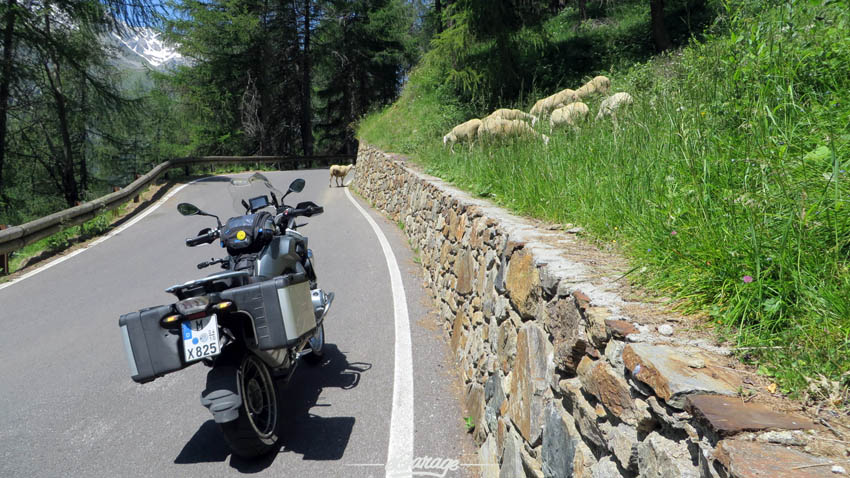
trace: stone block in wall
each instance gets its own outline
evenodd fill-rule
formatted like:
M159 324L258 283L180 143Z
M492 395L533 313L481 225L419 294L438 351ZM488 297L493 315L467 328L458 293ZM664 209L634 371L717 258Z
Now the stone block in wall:
M635 428L624 423L619 423L615 426L609 423L605 422L600 427L607 442L608 449L619 464L621 468L634 472L638 472L638 461L637 448L639 443L637 431Z
M588 402L585 398L582 391L582 384L579 378L566 379L559 382L559 387L564 395L564 403L566 411L573 417L577 428L586 442L592 445L598 450L607 450L606 441L600 429L598 421L598 415L595 407Z
M527 445L522 447L521 452L521 459L524 472L527 478L544 478L540 461L537 457L532 454L533 450L529 451L529 447Z
M453 353L457 356L466 348L467 336L467 330L470 325L468 316L462 310L458 310L453 323L450 346Z
M599 460L596 464L591 467L591 474L592 478L622 478L622 475L619 470L616 463L608 455ZM673 478L672 475L668 478Z
M469 295L473 289L472 285L474 270L472 253L471 255L469 251L464 250L459 255L455 262L454 268L457 281L456 292L462 295Z
M833 461L825 458L815 457L788 447L738 440L724 440L718 443L714 454L717 459L725 468L728 473L729 478L826 478L832 476L842 476L831 472Z
M473 438L478 446L482 445L486 439L489 432L486 421L485 414L485 396L484 387L477 383L471 383L467 386L466 393L466 408L468 416L472 418L472 422L474 426Z
M525 476L523 469L521 456L522 440L515 432L511 430L506 433L502 450L499 478L520 478Z
M496 426L502 404L506 401L506 396L503 385L504 377L501 371L497 371L490 376L484 386L485 396L485 419L490 430L496 430Z
M594 361L585 355L578 368L578 373L585 390L592 395L612 413L625 423L632 425L637 425L638 417L630 391L630 387L623 377L619 374L604 360Z
M513 304L523 319L532 319L538 314L540 301L540 278L532 254L524 250L518 250L511 255L507 266L506 281L506 289Z
M696 395L687 398L687 409L699 425L712 432L714 436L723 438L747 431L782 430L798 430L815 429L815 424L810 420L801 416L777 412L763 404L753 403L745 403L736 397L731 397L716 395Z
M627 345L623 351L623 360L632 377L651 387L656 395L666 401L669 405L682 410L688 395L700 393L732 395L736 395L742 384L741 378L736 373L723 367L707 354L697 349L690 349L660 345L638 343Z
M497 347L497 355L501 369L506 374L512 370L517 349L517 334L515 325L510 321L503 321L499 327Z
M565 413L552 401L546 407L544 414L544 428L542 440L542 471L546 478L569 477L574 475L573 471L578 443L581 441L576 432L571 434L567 423L568 417L563 417Z
M551 392L548 384L551 376L554 372L552 348L545 333L535 323L525 323L517 336L517 349L508 403L509 412L511 419L527 442L532 446L536 446L541 438L543 417L543 409L547 394Z
M638 463L639 473L638 478L663 478L667 477L688 478L700 478L700 472L698 467L693 461L686 442L677 442L669 439L656 432L651 432L638 446Z
M479 463L481 466L481 478L499 478L499 458L500 454L497 448L495 435L490 434L480 448L478 453Z
M555 364L559 371L572 375L584 355L592 346L586 333L583 320L572 297L554 299L546 307L546 317L544 325L553 338Z

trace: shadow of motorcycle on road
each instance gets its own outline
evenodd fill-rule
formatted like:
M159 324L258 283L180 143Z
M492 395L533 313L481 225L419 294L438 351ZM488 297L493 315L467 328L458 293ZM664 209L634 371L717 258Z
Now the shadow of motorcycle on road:
M329 388L353 389L359 385L360 374L369 370L372 365L364 362L349 363L345 355L333 344L325 344L324 359L319 365L311 366L305 363L300 364L288 385L279 384L277 390L281 417L278 428L279 441L276 450L257 460L250 461L233 456L229 462L232 467L243 473L255 473L268 468L281 453L293 453L301 455L303 460L320 461L341 459L349 441L355 421L355 417L322 417L309 413L314 406L332 407L332 404L319 404L318 400L323 390ZM231 453L217 425L211 418L204 423L186 444L174 461L178 464L187 464L225 461Z

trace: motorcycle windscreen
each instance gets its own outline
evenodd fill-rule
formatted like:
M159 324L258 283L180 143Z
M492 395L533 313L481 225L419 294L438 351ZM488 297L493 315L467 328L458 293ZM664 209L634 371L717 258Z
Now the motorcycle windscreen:
M230 196L234 215L243 215L246 211L242 201L250 204L252 199L262 196L266 197L271 205L272 200L271 196L272 192L278 200L283 196L282 192L274 187L269 179L261 173L254 173L248 177L231 178L228 188L228 192Z

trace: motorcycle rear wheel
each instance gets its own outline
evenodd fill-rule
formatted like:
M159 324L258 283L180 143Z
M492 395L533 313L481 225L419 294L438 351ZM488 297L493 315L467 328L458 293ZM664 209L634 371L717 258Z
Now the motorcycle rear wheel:
M278 404L275 385L267 366L255 355L246 353L242 360L238 373L238 384L242 402L237 419L230 422L219 424L227 443L235 455L244 458L255 458L271 452L277 442Z

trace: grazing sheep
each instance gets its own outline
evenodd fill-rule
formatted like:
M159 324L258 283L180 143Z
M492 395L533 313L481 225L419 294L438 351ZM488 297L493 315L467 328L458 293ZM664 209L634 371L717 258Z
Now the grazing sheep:
M507 120L520 120L531 121L532 127L536 124L538 117L516 109L499 108L486 117L484 120L499 118Z
M554 110L550 118L550 131L553 130L557 126L564 124L571 126L575 126L578 121L584 120L590 110L585 103L579 102L575 102Z
M554 109L579 101L580 99L575 90L569 89L565 89L560 92L556 94L556 101L557 107L552 109Z
M537 101L530 111L530 114L536 116L542 116L547 115L553 110L560 106L562 106L559 102L559 94L555 94Z
M579 99L585 98L594 94L604 94L608 92L611 84L610 79L604 76L596 76L591 80L576 91L576 94Z
M337 186L340 187L344 185L344 179L351 169L352 169L356 166L352 164L353 165L332 165L329 170L330 174L329 183L329 187L331 187L331 182L336 178Z
M486 120L478 130L478 137L483 140L489 137L533 136L542 138L544 144L548 144L549 140L548 136L539 134L530 126L526 122L519 120L507 120L499 118L494 118Z
M616 114L618 109L619 109L625 105L631 105L634 101L633 97L628 93L624 92L619 92L607 98L601 103L598 114L594 120L598 120L610 115L616 124L617 119Z
M456 126L447 134L443 138L444 147L447 144L451 144L450 151L454 153L453 148L454 144L459 141L469 141L470 143L474 142L478 130L482 123L481 119L472 119Z

